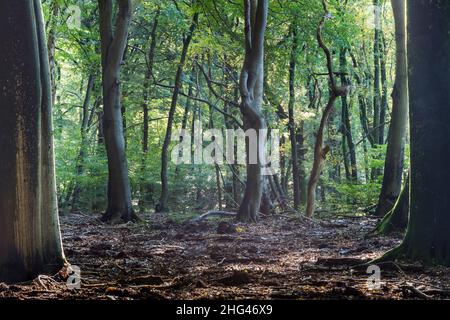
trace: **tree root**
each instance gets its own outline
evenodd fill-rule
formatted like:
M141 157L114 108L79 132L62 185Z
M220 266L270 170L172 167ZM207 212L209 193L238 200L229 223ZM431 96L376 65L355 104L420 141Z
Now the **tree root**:
M202 221L212 216L218 216L233 217L237 217L237 213L236 212L220 211L208 211L208 212L203 214L198 217L191 220L191 221L196 222Z

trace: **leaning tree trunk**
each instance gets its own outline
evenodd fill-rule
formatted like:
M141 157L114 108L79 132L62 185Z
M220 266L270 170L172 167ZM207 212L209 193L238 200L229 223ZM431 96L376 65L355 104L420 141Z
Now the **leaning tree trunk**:
M198 23L199 14L196 12L193 17L189 32L183 42L183 46L179 64L177 70L172 97L171 105L169 110L167 126L161 154L161 194L159 202L154 210L157 212L165 212L169 211L168 204L169 191L168 178L168 161L169 149L172 133L174 118L180 90L182 83L182 75L187 56L188 50L196 27Z
M41 4L38 0L19 1L5 0L0 2L0 35L1 41L0 87L2 91L0 98L0 148L3 152L0 167L0 282L14 282L28 280L43 272L54 273L63 266L65 260L62 248L58 216L54 164L50 73Z
M114 33L112 27L113 5L112 0L99 0L100 20L101 51L102 61L103 91L104 110L103 119L103 126L104 138L108 161L108 207L102 218L103 221L112 222L124 222L137 219L132 207L131 198L131 190L129 181L127 160L125 152L125 143L123 131L123 124L121 102L120 73L120 69L127 41L129 24L130 24L132 11L132 0L118 0L118 11Z
M406 133L408 117L407 61L406 50L406 5L404 0L392 0L396 29L396 76L394 88L392 96L393 100L393 107L390 127L388 137L388 143L384 170L384 174L382 187L378 202L376 213L377 216L383 216L391 210L397 200L401 189L404 160L404 152L406 140Z
M259 136L260 130L265 129L266 125L261 109L263 100L264 66L264 39L267 22L268 8L268 0L244 0L245 12L245 57L240 77L241 109L243 116L245 130L255 130L256 134L256 141L249 141L257 146L252 146L247 142L247 177L244 194L237 216L238 220L245 222L257 222L264 187L263 183L262 166L265 149L264 142ZM250 151L256 149L256 154L250 154Z
M317 184L318 184L320 176L324 167L326 157L331 148L328 145L324 146L324 131L335 104L338 97L346 96L348 92L348 86L337 87L333 66L333 59L330 51L323 41L322 36L322 30L329 15L325 0L322 1L325 13L317 29L317 40L320 48L324 51L327 62L327 69L330 82L330 90L328 102L323 112L319 128L316 136L316 140L314 150L314 158L313 165L308 183L308 192L307 199L306 216L310 218L314 214Z
M450 3L445 0L433 0L421 1L408 1L408 34L409 96L411 139L411 180L409 224L405 238L400 246L387 254L381 259L389 259L400 258L423 261L428 264L435 264L450 265L450 238L448 234L450 227L450 166L450 145L447 140L450 135L450 71Z

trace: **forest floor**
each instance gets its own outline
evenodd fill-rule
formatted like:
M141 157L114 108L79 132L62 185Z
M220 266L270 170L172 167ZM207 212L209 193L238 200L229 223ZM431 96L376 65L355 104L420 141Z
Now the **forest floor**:
M261 219L260 223L252 225L239 224L228 218L212 218L208 221L196 222L175 220L163 215L151 214L146 215L143 222L137 224L107 225L100 222L97 217L81 214L71 214L61 217L63 241L67 258L70 263L80 267L82 280L80 290L69 290L61 276L42 276L29 283L8 286L0 283L0 299L99 299L103 300L142 299L429 299L442 299L450 296L450 268L427 268L420 265L390 263L379 265L381 272L381 288L369 291L367 267L355 267L380 256L387 250L399 243L401 237L365 237L374 226L377 220L362 216L331 217L314 220L305 220L293 215L275 215Z

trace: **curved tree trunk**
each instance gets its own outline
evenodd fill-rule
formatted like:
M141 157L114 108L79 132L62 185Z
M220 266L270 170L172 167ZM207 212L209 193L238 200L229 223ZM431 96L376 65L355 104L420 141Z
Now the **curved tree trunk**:
M406 140L406 132L408 117L408 100L407 77L406 37L406 5L404 0L392 0L396 27L396 76L394 88L392 96L393 98L393 105L392 116L388 138L388 143L385 164L383 182L376 212L376 216L383 216L391 210L397 199L401 189L404 160L404 152Z
M128 167L125 149L125 143L123 131L123 124L121 102L120 73L120 69L127 41L128 33L128 28L131 20L132 8L132 0L119 0L115 31L113 32L112 24L113 10L113 4L111 0L99 0L100 18L101 52L102 59L103 93L104 108L103 123L104 138L108 161L108 207L102 218L103 221L112 222L124 222L137 219L132 207L131 198L131 191L128 173Z
M328 145L324 146L324 131L335 104L337 98L339 97L346 96L348 92L348 86L339 87L337 86L333 67L333 59L330 51L323 41L322 36L322 31L329 14L326 4L326 0L321 0L324 8L324 15L317 29L317 39L319 46L324 52L326 57L328 74L330 82L330 90L328 102L323 112L319 128L316 136L316 140L314 150L314 158L313 165L308 183L308 189L306 213L306 217L313 217L315 207L316 191L317 185L324 166L326 157L331 148Z
M257 138L256 155L250 155L249 152L255 149L247 144L247 177L244 196L239 209L237 218L241 221L246 222L257 222L259 213L263 191L263 183L262 166L265 149L264 142L259 136L259 131L266 128L266 124L263 116L261 110L263 100L264 58L264 39L267 22L268 8L268 0L244 0L245 8L245 58L240 78L241 110L244 120L244 130L255 130ZM250 158L256 158L255 164L250 162Z
M46 42L40 0L20 1L6 0L0 2L0 33L1 43L0 86L2 90L0 97L0 147L3 156L0 169L0 282L14 282L28 280L43 272L54 273L62 267L65 261L62 249L57 207L54 165L51 92L50 75Z
M450 2L442 0L429 0L425 1L408 1L408 33L409 91L410 120L411 130L411 181L409 222L406 235L401 245L380 259L389 259L400 258L423 261L428 264L435 264L450 265L450 238L448 234L450 227L450 166L450 145L447 140L450 135L450 71Z

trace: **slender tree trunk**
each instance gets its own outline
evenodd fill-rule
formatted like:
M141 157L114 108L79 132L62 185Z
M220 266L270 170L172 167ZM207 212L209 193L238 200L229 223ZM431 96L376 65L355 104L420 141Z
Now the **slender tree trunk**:
M142 142L141 175L140 186L139 211L144 214L145 208L145 196L148 192L149 187L145 178L147 174L146 169L147 157L149 149L148 140L149 142L149 111L150 95L149 90L150 84L153 74L154 59L157 41L156 35L159 22L160 11L157 9L153 22L150 45L147 56L147 69L144 80L143 89L143 98L142 111L143 111Z
M173 126L174 118L180 90L182 83L182 75L188 51L193 35L195 29L197 25L199 14L196 12L193 17L191 25L188 34L183 42L183 46L179 64L178 65L175 81L171 104L169 111L166 133L162 149L161 158L161 194L159 202L156 207L156 212L169 212L168 203L169 190L168 181L168 156Z
M372 134L374 138L374 141L378 142L380 121L381 98L380 77L380 73L381 35L381 29L380 31L381 22L375 26L374 35L373 53L374 69L373 102L373 130ZM379 9L381 5L380 0L373 0L373 4L378 12L374 12L376 19L381 19L380 16Z
M384 174L382 187L378 202L376 213L377 216L383 216L389 212L397 200L401 190L404 160L404 152L406 140L406 133L408 117L408 100L407 77L406 35L406 3L402 0L391 0L392 4L396 27L396 76L394 88L392 95L393 101L393 107L390 127L388 137L388 143L384 170Z
M108 164L108 207L102 218L104 221L113 222L136 220L137 218L133 210L131 200L131 190L129 181L127 160L125 150L125 143L123 131L123 124L121 102L120 69L127 41L129 24L130 24L132 12L132 0L119 0L116 21L115 31L113 32L112 24L113 10L113 2L110 0L99 0L100 18L101 53L102 59L103 100L104 104L103 127Z
M244 126L245 130L253 130L256 132L256 154L250 154L250 150L254 150L255 146L251 146L247 142L247 177L243 200L242 201L237 215L238 220L245 222L256 222L258 219L258 214L260 209L262 196L264 189L263 183L262 166L265 149L264 142L259 136L260 129L266 129L266 123L261 111L263 99L264 85L264 52L265 32L267 23L268 7L268 0L244 0L245 12L245 58L240 78L241 110L244 120ZM250 163L250 158L256 158L254 163Z
M56 29L57 29L60 10L60 6L58 1L53 1L51 7L51 11L50 20L48 23L47 31L48 35L47 46L48 49L49 63L51 81L52 99L52 105L54 105L56 98L56 91L57 87L56 80L56 62L55 58L56 40Z
M9 1L0 1L0 33L1 43L0 86L2 90L0 97L0 121L2 160L0 167L0 282L15 282L29 280L42 273L54 273L64 266L65 259L62 249L57 206L53 143L51 87L47 45L40 1L35 0L23 1Z
M295 83L296 61L296 57L298 46L298 40L296 26L291 24L292 32L292 46L290 58L289 69L289 101L288 108L289 120L288 125L289 129L291 146L292 168L293 187L294 201L294 208L297 210L299 207L301 202L300 185L300 177L299 166L296 131L294 114L295 100Z
M335 102L338 98L348 94L348 87L338 87L336 83L333 67L333 59L330 51L323 41L322 36L322 31L329 13L326 5L326 1L322 0L325 13L317 29L317 40L320 48L324 51L327 62L327 67L330 85L329 100L323 112L319 128L316 136L316 140L314 150L314 160L308 184L308 194L306 212L306 216L311 218L314 213L317 185L324 166L326 157L331 148L328 145L324 146L324 130L330 116L334 107Z
M349 105L348 101L347 96L341 96L342 106L342 121L343 139L348 147L348 151L350 168L350 180L353 182L357 182L358 178L357 167L356 150L353 138L352 130L351 126ZM342 74L341 75L341 86L349 86L350 84L345 74L347 72L347 68L346 49L340 49L340 66ZM346 154L343 155L346 157Z
M381 89L382 91L380 109L380 116L378 136L378 143L381 145L385 144L385 132L386 114L388 110L388 92L387 73L386 64L387 52L386 43L385 39L384 32L381 31L380 52L380 61L381 83Z
M422 261L427 264L435 264L450 265L450 238L448 234L450 227L450 166L450 145L447 140L450 135L450 71L450 2L442 0L430 0L426 1L408 1L408 31L409 95L411 138L411 181L409 222L406 235L401 245L383 257L382 260L399 258Z
M85 97L82 108L81 125L80 131L81 137L81 143L79 152L77 160L76 173L75 184L72 196L71 209L73 211L79 210L79 203L81 191L79 180L82 175L84 171L84 164L87 150L88 140L88 130L90 111L89 107L92 93L94 86L95 81L95 77L92 73L89 77Z

